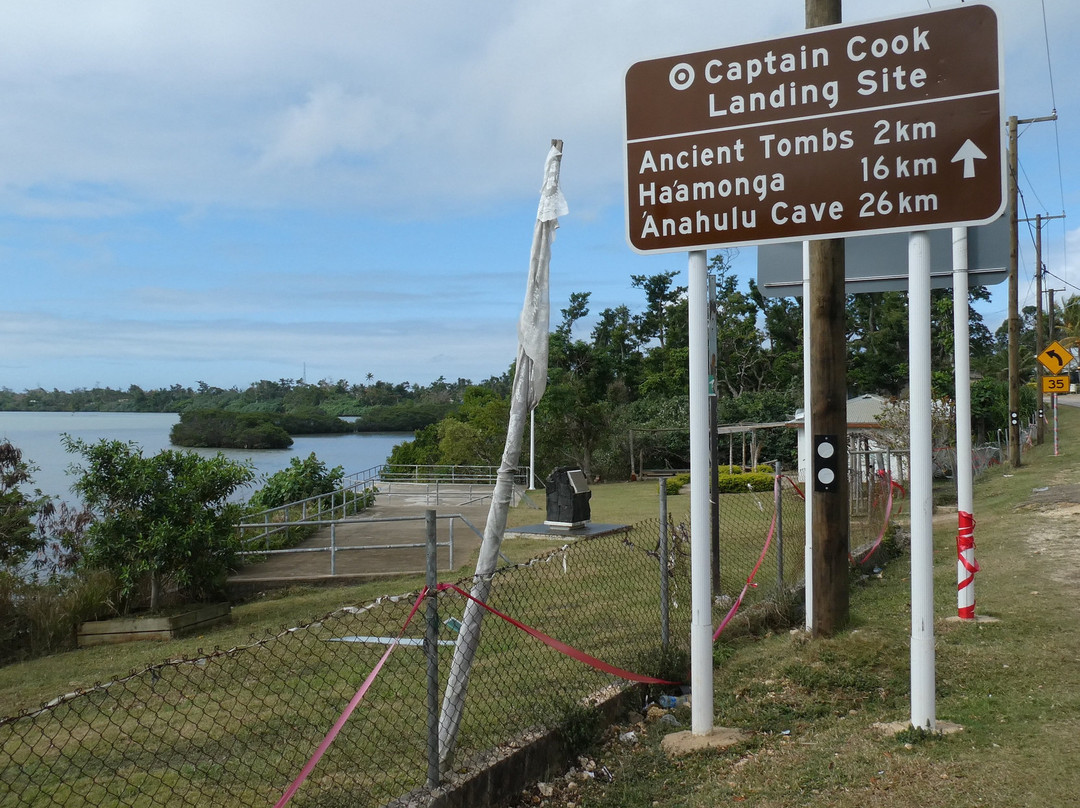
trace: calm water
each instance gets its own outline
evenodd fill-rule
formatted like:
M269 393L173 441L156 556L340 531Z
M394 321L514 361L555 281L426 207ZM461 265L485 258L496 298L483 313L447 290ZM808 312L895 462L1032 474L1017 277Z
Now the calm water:
M67 501L76 499L69 490L74 478L67 473L69 466L80 458L66 452L60 442L63 433L91 442L105 439L135 442L147 457L172 446L169 441L169 430L180 418L175 414L137 413L44 413L0 412L0 441L7 439L23 452L23 459L38 467L33 482L42 492ZM264 476L286 468L293 457L303 459L313 452L329 467L342 466L346 474L362 471L384 463L393 446L412 438L412 434L371 433L296 437L292 448L284 450L230 450L192 449L203 456L212 456L219 451L229 459L250 461L256 472L256 482L242 495L247 496L255 490Z

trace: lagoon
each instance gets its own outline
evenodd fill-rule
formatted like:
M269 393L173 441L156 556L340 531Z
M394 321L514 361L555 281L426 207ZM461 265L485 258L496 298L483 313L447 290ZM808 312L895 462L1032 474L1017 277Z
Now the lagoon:
M104 439L135 442L147 457L168 448L187 449L173 446L169 440L170 428L179 421L179 415L170 413L52 412L0 412L0 442L8 440L23 452L23 459L39 469L33 473L34 485L44 493L63 501L74 502L77 497L69 491L74 478L67 470L80 457L66 453L60 441L64 433L91 443ZM250 462L257 473L255 482L240 494L245 499L260 486L263 477L288 467L291 458L305 459L312 452L329 467L342 466L346 474L362 471L383 464L395 445L412 439L412 433L355 433L340 435L315 435L295 436L292 448L279 450L189 449L203 456L213 456L219 452L232 460Z

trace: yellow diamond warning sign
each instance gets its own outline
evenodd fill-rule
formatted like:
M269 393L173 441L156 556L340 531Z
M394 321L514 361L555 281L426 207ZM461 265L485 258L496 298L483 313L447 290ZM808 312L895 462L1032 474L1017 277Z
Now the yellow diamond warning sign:
M1056 341L1049 346L1037 357L1039 362L1049 371L1053 374L1060 374L1063 368L1074 359L1073 353Z

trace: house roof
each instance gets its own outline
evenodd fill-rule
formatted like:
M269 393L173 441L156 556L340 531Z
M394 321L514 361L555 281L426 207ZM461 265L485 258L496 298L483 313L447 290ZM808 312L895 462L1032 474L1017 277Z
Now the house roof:
M872 394L865 394L847 400L847 428L868 429L880 429L880 424L876 419L884 410L887 403L886 399ZM801 427L804 421L803 410L796 410L795 416L787 423L794 427Z

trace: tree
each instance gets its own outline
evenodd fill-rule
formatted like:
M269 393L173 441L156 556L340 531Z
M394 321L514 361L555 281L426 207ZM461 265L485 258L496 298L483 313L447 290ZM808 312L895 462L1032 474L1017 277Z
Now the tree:
M716 275L717 333L717 360L716 376L717 394L736 397L746 392L757 391L771 385L772 363L764 346L765 336L756 325L760 311L753 294L739 291L737 287L738 279L732 272L725 255L721 252L712 259L710 268Z
M668 321L667 314L670 306L679 300L686 291L686 287L671 285L680 272L676 271L668 271L649 276L643 275L631 275L631 286L644 290L646 297L646 309L637 319L637 327L640 340L645 343L655 338L661 348L666 346Z
M588 304L591 292L575 292L570 295L568 307L560 310L563 317L560 325L556 327L556 334L568 343L572 338L572 331L574 323L578 320L588 315L589 311Z
M1066 298L1062 304L1056 306L1057 310L1054 314L1055 325L1054 329L1064 347L1073 347L1080 343L1080 295L1074 294Z
M167 450L146 458L136 444L105 440L91 444L64 434L63 443L68 452L80 454L86 465L74 467L79 477L72 488L80 494L97 519L89 529L83 564L108 570L115 575L125 602L130 608L145 581L150 585L150 609L159 609L162 587L171 583L185 598L198 599L216 592L235 560L238 547L234 525L240 516L240 505L228 501L233 493L254 477L251 468L217 455L208 459L192 453Z
M498 465L501 461L509 418L510 401L489 388L477 386L466 388L462 405L454 414L440 422L437 426L440 463L454 465Z
M36 516L48 502L48 498L41 495L40 490L29 496L19 487L31 484L34 468L22 459L22 451L9 442L0 442L0 566L17 567L42 546L43 540L35 529L34 520Z
M627 306L621 305L613 309L608 307L601 313L591 335L593 350L597 357L605 366L611 378L620 380L631 390L636 389L640 382L643 358L639 349L641 344L634 325L632 314Z
M330 468L312 452L305 460L295 457L291 458L288 467L266 477L261 487L249 500L250 506L256 509L268 509L333 492L340 487L344 474L342 465Z
M907 307L904 295L893 292L877 292L847 296L848 372L848 391L851 396L873 392L896 397L906 385L908 378L907 356L908 352Z
M387 461L389 465L395 466L428 465L436 465L440 463L438 425L432 424L415 431L413 439L395 445Z

